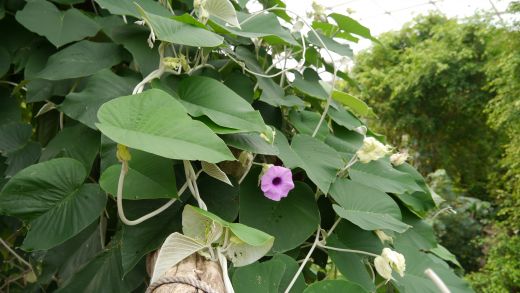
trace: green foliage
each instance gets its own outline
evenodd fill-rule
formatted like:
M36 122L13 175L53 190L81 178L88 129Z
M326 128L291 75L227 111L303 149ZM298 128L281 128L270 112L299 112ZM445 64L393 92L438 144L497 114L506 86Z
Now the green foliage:
M519 290L520 278L520 237L511 237L507 232L502 230L492 237L489 238L486 244L489 248L486 265L482 268L480 272L469 274L467 277L476 291L481 292L499 293L506 292L515 292Z
M237 292L334 292L372 292L377 289L404 292L433 291L433 282L424 275L425 268L433 268L454 292L471 292L467 284L453 273L443 258L452 261L450 253L439 248L431 227L422 219L435 204L423 177L410 165L393 166L387 156L369 163L359 162L356 153L364 143L364 118L376 118L371 107L360 99L327 85L316 72L336 72L335 64L327 62L319 53L332 51L347 57L353 54L346 41L357 41L359 37L374 40L369 30L351 18L337 14L315 18L312 32L298 31L299 17L285 10L281 0L263 1L267 13L251 14L245 7L246 1L213 0L209 1L102 0L90 1L66 0L0 1L0 71L0 236L2 245L1 291L116 292L141 292L172 266L195 252L220 264L228 287L233 285ZM283 165L292 171L295 188L279 202L268 199L259 187L260 166ZM375 274L374 259L386 247L406 255L407 272L387 282ZM144 266L147 255L161 248L150 277ZM394 242L382 242L375 233L392 235ZM292 30L281 24L280 18L295 26ZM285 68L284 63L299 64L294 68ZM346 73L340 73L337 78L350 79ZM324 275L322 271L333 268L333 273ZM368 129L367 136L378 136ZM286 57L296 62L281 62Z
M391 142L417 152L414 157L414 164L428 177L432 188L446 200L440 207L455 209L456 215L445 211L436 215L434 226L442 244L455 253L466 272L473 272L468 276L478 292L513 292L518 289L518 258L515 253L520 225L519 198L520 116L519 100L520 84L519 34L517 22L496 24L483 14L459 22L436 14L419 17L400 31L381 36L382 45L359 55L355 73L362 95L374 108L381 120L373 123L386 134ZM518 4L515 0L510 7L510 12L518 14ZM471 197L489 200L494 208L489 203Z
M487 65L485 69L490 81L489 87L496 95L490 102L486 110L489 115L488 123L496 129L506 133L509 142L503 146L504 152L497 169L492 175L493 183L489 185L495 198L500 204L500 208L497 213L497 221L494 226L492 234L485 240L484 245L489 248L485 264L479 272L471 274L468 278L477 290L489 292L514 292L519 290L520 276L520 258L518 254L520 242L519 232L520 228L520 166L518 158L520 157L520 100L518 96L520 89L520 57L518 53L519 39L520 35L518 30L520 23L515 22L510 31L505 30L497 34L488 48L488 54L494 57L494 62ZM511 12L518 16L520 10L518 1L513 1L510 6Z
M409 147L418 153L414 161L424 175L444 167L459 187L466 189L472 197L488 198L485 189L492 166L498 157L501 132L494 131L487 124L487 116L483 111L495 94L486 89L487 83L485 66L490 60L485 51L486 44L494 35L494 29L489 27L487 23L472 21L461 23L436 14L418 18L400 31L383 34L380 39L382 45L375 45L370 51L357 55L355 71L356 79L363 89L362 96L369 101L380 118L376 123L394 145L404 147ZM478 140L474 135L478 132Z

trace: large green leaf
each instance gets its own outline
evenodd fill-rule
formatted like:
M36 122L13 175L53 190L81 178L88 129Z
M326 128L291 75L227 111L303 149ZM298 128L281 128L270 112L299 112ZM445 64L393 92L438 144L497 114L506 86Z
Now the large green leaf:
M308 37L308 41L312 44L321 48L327 49L332 52L336 53L342 56L353 57L353 52L349 45L340 43L333 39L324 35L317 31L318 38L313 32L309 32Z
M312 69L308 68L304 71L303 77L296 72L294 80L292 86L305 94L318 99L323 100L327 100L328 96L327 92L320 83L321 80L317 72Z
M222 136L224 140L228 145L236 148L241 150L245 150L257 154L274 155L278 155L278 149L266 141L257 133L239 133L237 134L230 134Z
M50 57L45 68L37 74L37 77L49 80L55 80L68 79L87 76L95 73L103 69L108 68L121 62L122 60L123 49L118 45L111 43L98 43L85 40L76 43L56 53Z
M149 12L139 8L142 17L153 30L157 39L160 40L172 43L196 47L215 47L221 45L223 42L224 38L210 31L194 25L184 23L171 18L166 17Z
M312 111L300 111L292 110L289 115L289 122L297 129L298 133L308 135L312 135L315 129L319 122L320 118L320 114L316 112ZM326 123L322 123L319 128L317 132L315 137L321 140L325 140L325 139L329 133Z
M252 131L262 132L267 128L259 112L254 110L252 106L240 96L217 80L206 77L194 76L182 80L179 86L179 94L181 101L191 116L198 117L204 115L208 116L212 121L221 126L240 130L245 132Z
M111 38L117 43L122 45L132 54L133 60L133 65L145 76L157 68L160 61L158 51L156 48L150 48L147 42L142 41L148 37L149 31L144 27L136 25L124 24L123 25L117 26L111 30Z
M16 20L30 30L40 35L44 36L53 44L57 47L64 45L71 42L80 40L86 37L95 36L99 29L98 24L79 10L72 8L65 11L60 11L56 6L49 2L42 0L31 0L25 5L24 9L16 13Z
M27 63L25 64L24 73L24 79L30 80L34 78L45 66L49 57L53 54L57 52L57 48L50 44L45 40L40 39L39 41L36 41L30 49L27 59Z
M136 4L146 11L152 13L166 17L173 16L166 8L156 1L152 0L116 0L118 1L110 0L95 0L101 7L110 11L110 13L118 15L128 15L140 18L141 16L137 7Z
M356 117L348 111L339 106L336 110L334 107L331 107L328 112L327 114L331 117L333 121L349 130L352 130L363 125L363 123Z
M188 160L202 160L215 163L225 160L234 160L233 156L222 140L215 135L210 129L201 122L193 120L189 117L181 103L162 90L152 89L139 94L117 98L106 103L98 110L98 118L101 123L95 124L101 132L111 139L121 144L168 158Z
M138 82L128 77L121 77L107 69L99 72L90 77L86 81L85 88L81 91L68 94L63 102L57 108L62 111L68 116L83 123L93 129L97 129L95 125L97 121L97 112L101 105L110 100L121 96L131 94L133 87Z
M62 293L65 292L102 292L121 293L132 292L144 279L143 269L135 270L123 279L123 273L121 267L121 254L119 246L112 246L110 249L106 250L80 269L79 271L64 283L56 292Z
M168 159L137 150L129 150L133 158L128 162L129 166L123 187L123 198L135 200L159 198L173 198L177 196L176 184L173 167L173 161ZM115 196L117 193L118 182L121 169L121 165L119 163L110 167L104 171L99 180L100 187L107 192Z
M49 99L54 96L64 96L68 94L72 88L74 84L74 79L56 80L33 79L27 85L27 102L35 102L44 101Z
M283 88L279 85L271 78L256 76L258 87L262 90L262 94L260 100L269 104L276 106L286 103L284 98L285 94ZM254 72L261 74L265 74L263 69L258 62L253 52L242 46L238 46L235 50L238 59L244 62L247 67Z
M371 34L369 29L365 27L355 20L345 15L337 13L333 13L329 15L337 24L337 26L347 33L351 33L371 40L375 41Z
M305 290L302 292L307 293L341 293L345 292L352 293L366 293L369 291L366 291L358 285L349 282L344 280L324 280L312 284Z
M230 222L234 222L238 215L239 209L239 194L240 186L232 179L233 187L223 182L213 178L205 174L201 174L197 181L198 186L201 197L207 205L209 211L226 221Z
M82 163L85 168L85 170L90 171L95 158L99 152L100 138L100 134L78 123L77 125L65 128L54 137L43 150L40 158L40 162L49 160L53 158L62 157L67 157L75 159Z
M357 132L348 130L344 128L340 127L334 127L334 134L329 134L325 141L328 145L332 147L341 154L345 161L349 161L353 157L356 152L363 144L363 136Z
M392 198L385 193L362 184L346 179L336 179L330 190L330 194L339 205L333 205L334 209L339 216L348 220L365 230L381 230L386 229L402 233L410 227L401 221L401 213L399 207Z
M16 122L20 121L21 116L21 112L20 105L16 98L12 96L10 90L5 87L0 87L0 126L7 123L12 122Z
M375 287L366 266L367 258L357 254L352 253L329 250L328 254L332 261L336 266L339 271L347 280L360 286L368 292L372 292ZM338 248L348 248L342 242L338 241L336 235L330 235L327 240L327 245Z
M339 91L333 91L332 97L339 102L350 109L354 112L361 116L375 116L372 109L364 102L356 97L353 96L347 93Z
M6 184L0 194L0 209L2 213L18 217L24 220L30 221L30 229L22 245L29 250L39 250L51 248L74 236L98 218L105 207L106 197L101 191L97 184L82 184L88 174L81 163L73 159L67 158L59 158L53 160L33 165L19 172Z
M431 225L410 212L403 211L403 221L414 228L408 230L404 233L396 235L394 243L397 246L404 246L415 247L418 249L426 251L434 248L437 246L436 237L433 229Z
M256 263L237 269L233 275L233 286L236 293L250 293L283 292L284 288L279 288L287 266L281 261L277 260L271 260L269 261L260 263Z
M337 172L343 165L340 155L333 149L321 141L310 136L298 134L294 136L290 147L287 146L285 138L275 138L275 144L280 151L279 157L284 163L286 167L291 168L299 167L305 170L310 179L325 193L327 193L331 184L334 180Z
M257 169L252 171L245 181L241 184L240 197L240 214L239 218L240 222L259 229L275 237L275 241L272 250L275 253L285 252L298 246L311 236L319 223L319 213L312 190L305 184L300 182L295 182L295 189L289 192L288 196L280 201L273 201L268 199L264 196L257 183L258 179L259 170Z
M284 43L296 46L300 45L291 35L288 30L281 26L275 14L271 13L259 13L255 15L243 13L244 12L237 12L238 19L241 24L241 28L226 26L224 21L212 18L214 27L222 32L228 32L235 35L248 38L256 38L267 37L269 43L277 44L280 43Z
M422 191L408 192L401 194L395 194L412 212L422 217L426 215L429 210L435 207L435 203L433 199L432 194L423 177L417 170L407 163L405 163L395 167L398 170L410 174L414 178L417 183L422 189Z
M16 174L17 172L34 163L38 160L41 151L41 147L39 143L31 141L32 131L32 125L15 122L0 125L0 153L7 158L6 162L8 166L5 172L6 176L10 177Z
M390 163L384 160L378 160L376 161L372 161L368 163L357 163L350 169L349 173L352 180L375 188L385 192L400 194L407 192L420 191L424 190L419 186L411 175L394 169Z
M79 270L81 266L88 262L92 259L102 250L100 227L99 223L92 223L92 224L72 238L57 246L45 252L42 263L41 273L38 277L39 282L45 283L49 282L51 278L56 277L60 283L66 280Z
M334 233L327 238L327 245L332 247L343 248L365 251L377 254L381 253L383 246L380 241L373 232L364 230L347 221L341 221L334 231ZM369 292L373 291L375 286L367 269L366 262L372 260L365 255L354 253L337 251L333 250L328 250L328 254L343 276L349 281L359 285Z
M271 259L273 260L280 261L284 263L286 267L283 277L280 283L279 290L281 291L286 289L299 268L299 264L296 260L289 256L285 254L277 254ZM306 287L305 280L302 273L300 273L295 282L292 288L289 292L292 293L298 293L303 291Z

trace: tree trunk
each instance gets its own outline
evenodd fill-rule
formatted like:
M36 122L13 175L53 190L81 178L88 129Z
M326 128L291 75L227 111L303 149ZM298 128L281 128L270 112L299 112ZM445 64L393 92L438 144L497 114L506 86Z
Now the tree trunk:
M205 283L211 287L217 292L225 293L225 290L222 272L219 264L220 263L208 260L196 253L188 257L166 272L162 277L168 276L171 277L185 277L199 280ZM162 285L154 289L151 293L203 293L204 291L187 284L171 283ZM157 252L148 255L147 264L147 270L151 277L153 269L157 256Z

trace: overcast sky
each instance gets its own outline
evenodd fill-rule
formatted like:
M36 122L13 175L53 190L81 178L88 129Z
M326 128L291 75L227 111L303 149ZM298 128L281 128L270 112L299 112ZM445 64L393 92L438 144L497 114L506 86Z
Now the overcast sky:
M329 7L336 12L349 15L370 29L373 35L377 35L390 30L397 30L401 28L403 24L411 20L416 16L420 14L425 14L432 10L438 10L451 17L463 17L472 15L478 10L488 10L492 9L492 2L499 12L503 12L511 1L507 0L399 0L318 0L317 2L325 7ZM284 0L288 7L287 8L303 16L311 9L312 0ZM370 45L370 41L364 41L351 45L355 52L367 47ZM348 10L353 12L349 14Z

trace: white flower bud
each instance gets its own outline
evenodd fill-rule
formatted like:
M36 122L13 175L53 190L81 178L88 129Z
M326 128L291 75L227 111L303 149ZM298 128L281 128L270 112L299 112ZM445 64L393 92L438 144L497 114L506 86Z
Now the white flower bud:
M407 160L409 156L407 152L399 152L394 154L393 153L390 157L390 159L391 163L395 166L398 166L402 164Z
M394 270L403 278L404 274L406 268L405 259L403 255L399 253L388 248L384 248L381 256L387 260L389 264L392 268Z
M390 152L390 147L383 144L373 137L366 137L363 141L363 145L356 153L358 157L360 162L365 163L372 161L377 160L383 157Z
M392 269L387 261L387 260L380 256L377 256L374 260L374 265L379 275L388 281L393 279L392 274Z
M404 256L401 254L388 248L384 248L382 252L381 256L377 256L374 260L374 265L379 275L380 275L388 281L393 279L392 275L392 271L396 271L403 278L406 267Z

